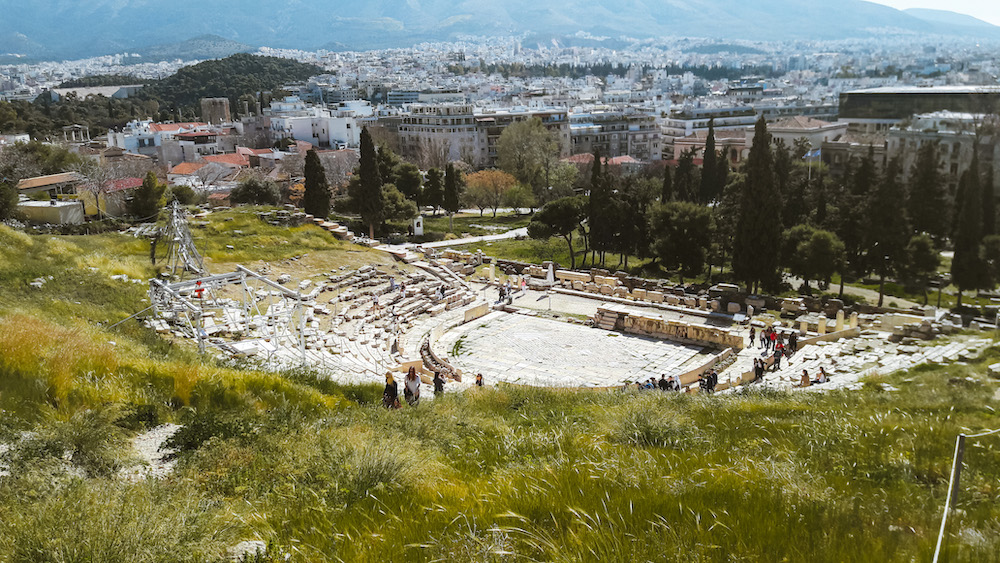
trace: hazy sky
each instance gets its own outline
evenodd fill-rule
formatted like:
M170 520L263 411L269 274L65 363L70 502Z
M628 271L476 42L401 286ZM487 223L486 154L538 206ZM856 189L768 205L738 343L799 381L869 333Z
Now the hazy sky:
M1000 26L1000 0L951 0L947 1L941 0L869 0L877 3L891 6L898 9L916 8L942 9L967 14Z

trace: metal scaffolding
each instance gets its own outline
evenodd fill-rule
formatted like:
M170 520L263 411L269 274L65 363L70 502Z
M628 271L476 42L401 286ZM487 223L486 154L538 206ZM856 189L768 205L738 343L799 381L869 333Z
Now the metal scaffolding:
M235 272L208 276L172 283L156 279L150 280L149 298L156 317L166 322L184 335L197 341L201 352L205 351L207 344L211 344L232 355L255 355L263 351L266 361L286 359L277 357L282 350L297 349L305 364L307 302L313 301L314 296L300 294L242 266L238 266ZM224 334L233 339L212 338L215 334Z
M172 275L178 279L183 278L185 272L190 272L200 276L207 276L208 272L201 257L196 248L189 229L187 212L175 199L170 206L170 215L163 234L167 242L167 264Z

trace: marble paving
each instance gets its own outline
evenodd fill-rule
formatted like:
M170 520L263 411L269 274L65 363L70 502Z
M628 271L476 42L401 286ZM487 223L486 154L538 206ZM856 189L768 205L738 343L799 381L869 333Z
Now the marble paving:
M553 320L518 314L496 312L447 332L436 346L438 353L445 355L471 381L476 373L482 373L487 383L506 382L539 386L584 387L618 386L624 382L682 373L708 360L712 351L697 347L639 337Z

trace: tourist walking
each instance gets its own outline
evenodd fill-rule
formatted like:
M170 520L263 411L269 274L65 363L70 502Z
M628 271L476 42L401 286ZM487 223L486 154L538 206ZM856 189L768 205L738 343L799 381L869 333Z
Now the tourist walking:
M779 371L780 367L782 355L780 351L776 350L773 355L773 360L772 371Z
M476 375L475 381L475 385L478 387L482 387L484 386L483 377L481 373L480 373Z
M749 337L749 348L753 348L756 334L755 327L751 326L750 328Z
M797 353L798 336L798 332L792 332L789 338L789 349L791 354Z
M400 408L400 405L398 397L398 387L393 377L391 372L387 372L385 376L386 383L383 395L383 406L388 409L396 409Z
M420 397L420 388L421 380L417 374L415 368L411 366L404 380L404 395L407 402L410 406L415 406L419 403Z

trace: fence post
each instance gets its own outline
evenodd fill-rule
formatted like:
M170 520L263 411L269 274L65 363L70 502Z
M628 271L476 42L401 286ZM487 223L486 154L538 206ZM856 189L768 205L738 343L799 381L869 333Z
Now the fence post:
M948 494L942 518L941 526L933 559L934 563L938 563L946 528L947 518L949 512L956 502L959 489L959 482L966 435L961 433L957 436L955 451L949 485Z

